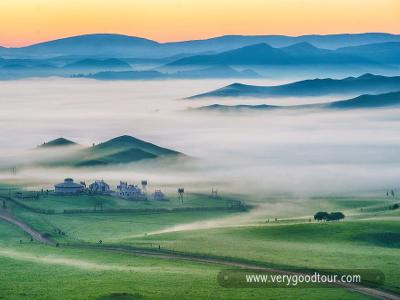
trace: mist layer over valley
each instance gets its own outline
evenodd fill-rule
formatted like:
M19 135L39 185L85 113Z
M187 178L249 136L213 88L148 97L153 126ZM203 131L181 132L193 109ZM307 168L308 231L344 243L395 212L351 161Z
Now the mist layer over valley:
M19 183L33 187L48 187L68 176L81 180L104 179L115 185L120 179L135 182L146 179L154 185L173 189L181 185L190 191L209 191L214 186L222 192L250 195L255 200L260 201L269 196L280 194L302 197L324 194L340 194L378 192L396 184L400 175L399 141L400 120L398 108L346 111L269 111L253 113L220 114L204 112L191 112L187 109L221 102L211 98L194 102L181 99L189 96L230 84L230 80L138 81L101 82L84 79L58 79L52 78L0 82L1 123L0 150L1 180ZM32 149L45 142L60 137L66 138L85 146L90 146L121 135L130 135L166 148L181 152L194 159L188 160L160 159L120 165L81 168L63 167L19 167L16 175L10 172L9 167L30 162L37 156L53 155L47 152L35 153ZM343 96L321 97L246 99L246 104L292 105L327 102L343 99ZM282 84L284 80L249 79L243 83L252 84ZM243 100L224 98L223 103L229 105L241 104Z

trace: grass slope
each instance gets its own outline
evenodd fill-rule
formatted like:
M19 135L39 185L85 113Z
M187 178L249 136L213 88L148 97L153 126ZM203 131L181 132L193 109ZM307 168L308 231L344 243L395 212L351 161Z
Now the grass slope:
M159 299L239 299L308 299L370 299L357 293L341 289L228 289L220 287L217 283L216 278L222 267L215 265L152 258L140 257L127 254L103 252L93 250L66 248L58 248L40 245L34 242L30 243L27 236L17 228L11 225L0 222L0 269L7 275L1 280L0 299L27 299L31 300L54 299L91 299L95 300L106 299L118 300ZM23 243L18 243L21 238Z
M246 259L276 265L303 268L321 268L378 269L385 273L386 278L385 287L400 293L400 262L398 258L400 251L400 223L396 221L372 220L329 223L281 224L271 226L261 226L229 228L169 233L134 238L130 242L144 247L148 243L159 243L165 248L170 248L178 251L198 253Z
M58 165L76 166L80 167L85 166L108 165L129 163L147 159L151 159L169 156L182 156L184 155L176 151L161 147L130 136L124 135L88 148L83 148L77 149L73 152L69 152L57 157L51 161L40 162L43 164ZM39 148L47 147L62 146L73 144L73 142L60 138L43 145Z
M43 144L39 146L39 148L43 148L56 147L71 146L76 145L78 144L72 141L61 137L51 141Z

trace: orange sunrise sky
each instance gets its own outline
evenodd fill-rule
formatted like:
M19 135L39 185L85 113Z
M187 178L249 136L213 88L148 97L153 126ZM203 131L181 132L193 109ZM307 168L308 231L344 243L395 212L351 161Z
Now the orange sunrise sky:
M264 0L111 0L70 0L66 1L56 0L0 0L0 46L16 47L53 39L88 33L118 33L149 38L160 42L199 39L228 34L282 34L289 35L341 33L378 32L400 33L400 0Z

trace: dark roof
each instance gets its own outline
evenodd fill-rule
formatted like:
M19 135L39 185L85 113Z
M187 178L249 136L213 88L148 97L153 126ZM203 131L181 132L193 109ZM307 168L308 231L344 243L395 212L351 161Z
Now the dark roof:
M82 188L83 186L83 185L76 183L74 183L72 178L66 178L63 183L56 184L55 187L58 188Z

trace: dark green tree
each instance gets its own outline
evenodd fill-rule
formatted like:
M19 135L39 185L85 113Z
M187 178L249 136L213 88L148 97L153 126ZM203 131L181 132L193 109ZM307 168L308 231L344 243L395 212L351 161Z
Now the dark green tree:
M330 213L319 211L321 212L317 212L314 216L314 220L320 221L327 220L328 220L329 214Z
M328 214L328 219L326 220L331 221L335 221L340 220L345 218L345 215L341 212L330 212L332 213Z

